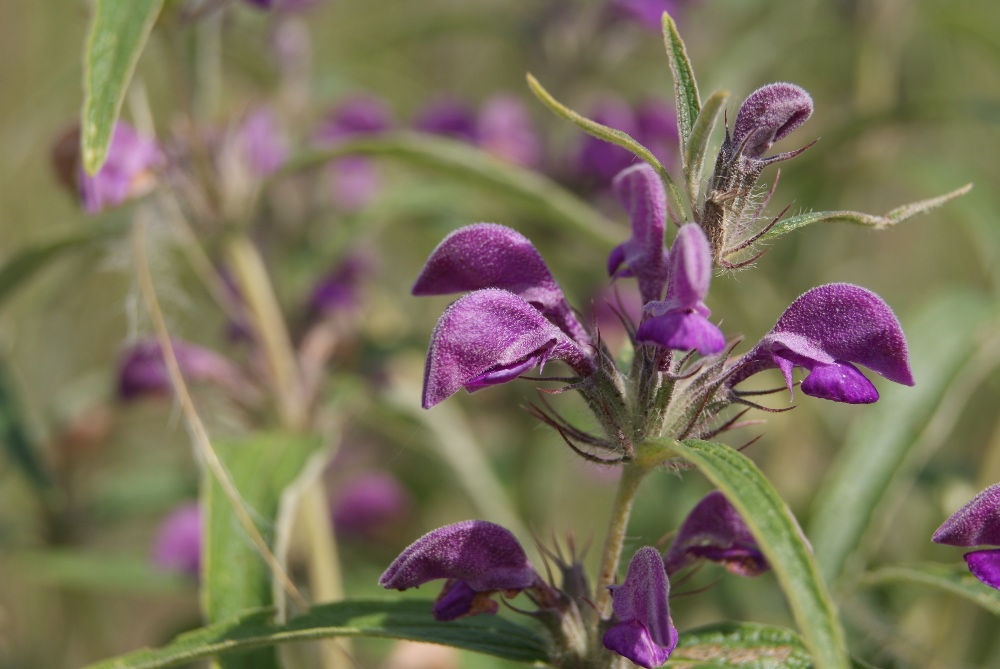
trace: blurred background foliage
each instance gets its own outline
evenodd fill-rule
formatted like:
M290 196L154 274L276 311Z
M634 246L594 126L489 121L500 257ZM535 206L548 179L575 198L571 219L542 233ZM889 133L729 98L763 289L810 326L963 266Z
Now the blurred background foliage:
M992 306L1000 286L1000 163L1000 5L986 0L703 0L683 4L677 16L704 96L718 88L730 90L729 120L743 97L762 84L787 79L812 92L817 112L795 136L800 143L820 138L805 154L785 165L771 210L850 209L878 213L974 182L971 195L884 232L831 223L781 237L753 268L716 276L708 303L726 331L756 341L796 296L818 284L845 280L874 290L895 308L910 336L926 305L970 294ZM327 473L330 493L367 470L390 470L414 500L405 521L375 537L341 537L342 561L349 595L375 595L377 575L400 549L428 529L501 509L548 542L572 534L579 548L600 540L615 475L584 463L517 407L536 397L527 381L461 396L423 416L415 399L429 334L449 298L411 298L407 290L429 251L451 229L477 221L503 222L533 239L574 304L586 315L608 282L603 265L610 248L491 189L403 161L379 160L380 194L357 212L317 204L327 183L314 173L275 180L266 190L253 224L293 331L302 324L310 286L349 250L370 257L352 337L331 362L327 396L341 417L340 450ZM70 667L166 640L199 620L196 582L158 571L147 562L158 525L172 508L196 495L198 474L182 419L168 400L123 404L114 398L118 355L127 342L152 330L139 315L127 236L114 235L59 256L0 302L1 417L6 450L0 458L0 668ZM159 26L140 62L124 116L140 124L146 102L159 138L185 132L184 115L196 106L202 119L225 124L265 100L275 104L294 146L306 147L329 108L354 93L382 97L400 127L407 127L429 102L446 96L475 108L500 92L523 100L543 142L542 171L567 184L583 134L536 103L523 81L529 71L561 101L586 115L605 99L672 101L671 83L660 35L636 22L610 19L602 2L328 0L302 13L282 17L235 1L194 27ZM100 226L128 225L134 204L91 218L54 178L50 148L79 115L87 2L0 4L0 257ZM905 456L851 565L855 573L887 564L958 561L956 550L930 544L932 530L974 493L1000 479L1000 442L997 319L992 316L979 329L933 323L966 343L929 413L912 419ZM855 651L882 667L993 667L1000 663L998 619L967 602L918 585L842 588L841 607ZM796 410L730 436L732 446L764 434L747 452L771 478L809 531L818 496L857 420L875 409L801 399ZM675 596L714 583L722 573L715 567L674 588L673 618L681 630L721 618L791 624L772 577L725 579L697 596ZM247 354L222 336L226 320L176 250L165 242L152 266L174 335L237 357ZM629 538L635 547L661 539L675 528L709 485L696 474L652 476L641 493ZM242 419L225 398L205 386L194 397L217 431L229 430ZM180 52L211 50L205 71L182 72L199 98L186 101L168 65ZM272 48L278 30L308 54L308 69L283 72ZM444 654L385 666L497 666L499 660ZM507 499L482 499L481 484L467 473L483 462ZM625 214L599 193L581 191L627 234ZM379 666L386 644L360 646L361 666ZM583 407L569 396L553 398L566 413L585 421ZM464 447L468 456L444 454L441 435ZM26 450L42 464L36 472L23 465Z

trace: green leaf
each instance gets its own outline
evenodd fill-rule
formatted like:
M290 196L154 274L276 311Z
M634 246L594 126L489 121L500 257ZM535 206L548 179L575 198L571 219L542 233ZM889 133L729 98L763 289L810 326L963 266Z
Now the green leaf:
M680 634L678 644L665 666L672 669L706 669L727 668L737 665L742 669L809 669L813 663L799 636L792 631L784 628L750 623L722 622L697 628Z
M701 109L701 105L695 76L683 42L677 30L676 24L668 14L664 13L662 23L664 41L674 84L675 102L681 150L682 156L686 156L693 128Z
M975 350L974 333L996 309L989 301L977 295L956 292L942 295L930 303L913 320L903 320L908 339L909 355L916 384L913 388L891 384L883 390L879 402L865 410L848 432L843 449L818 494L809 525L812 542L825 577L832 583L843 573L849 557L859 546L892 482L906 462L922 431L934 418L952 381Z
M118 118L125 93L139 58L162 6L164 0L96 0L93 19L85 56L84 102L81 126L81 147L83 164L88 174L94 175L104 163L113 128Z
M818 669L845 668L849 666L843 631L835 608L812 552L791 512L771 484L750 459L728 446L700 440L686 440L672 443L671 448L682 457L697 466L707 478L721 490L745 520L782 587L804 641Z
M621 232L617 226L585 202L543 175L501 160L485 151L456 140L416 133L398 132L347 142L329 150L308 152L297 156L276 177L314 167L342 156L354 154L401 160L411 164L438 170L460 180L486 187L517 199L554 223L575 232L584 234L594 241L603 244L620 242Z
M528 86L538 99L557 115L571 122L589 134L597 138L614 144L631 152L637 157L652 166L664 182L676 211L682 211L679 191L666 169L650 151L625 132L600 124L583 116L563 105L552 97L530 73L526 75Z
M85 232L29 246L18 251L0 267L0 307L4 304L21 286L51 262L71 251L87 249L94 244L121 233L122 229L120 225L92 227Z
M780 221L767 232L761 236L761 240L767 240L787 233L813 223L843 221L880 229L890 227L920 213L926 213L930 210L969 192L972 187L971 183L945 194L934 198L900 206L881 216L851 211L834 211L812 212L791 217Z
M684 160L683 169L690 202L693 208L697 209L700 196L700 190L706 156L711 135L723 111L729 96L728 91L716 91L706 101L693 124L690 137L683 155Z
M349 600L320 605L280 626L272 624L273 610L261 610L183 634L164 647L153 650L146 649L93 664L84 669L155 669L174 666L218 654L251 649L277 644L337 637L371 637L435 643L486 654L517 662L543 663L548 661L547 644L534 629L513 623L499 616L475 616L447 622L434 621L431 612L432 600Z
M874 586L897 582L921 584L940 588L970 600L995 615L1000 616L1000 591L981 582L970 573L966 564L962 563L957 565L931 564L918 565L910 567L892 567L880 569L866 575L863 580L863 585Z
M205 471L202 496L206 525L204 536L202 576L202 595L205 614L210 621L226 620L246 611L272 604L272 580L270 570L242 525L233 504L210 471ZM228 472L241 497L241 501L269 546L273 543L273 529L282 492L301 472L310 455L319 446L316 439L282 433L259 433L247 438L214 441L213 447ZM272 650L268 649L240 660L258 666L276 666Z
M0 361L0 442L10 461L17 464L24 472L37 489L46 491L51 489L52 479L40 456L40 446L32 436L26 424L18 392L10 380L6 361Z

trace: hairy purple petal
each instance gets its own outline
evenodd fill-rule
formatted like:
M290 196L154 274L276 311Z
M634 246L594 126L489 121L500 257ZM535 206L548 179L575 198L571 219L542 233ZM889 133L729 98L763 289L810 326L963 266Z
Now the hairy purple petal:
M695 349L702 355L716 354L725 348L725 338L722 332L702 315L693 311L673 310L662 315L649 318L642 322L636 332L636 341L641 344L651 344L675 350L685 351Z
M985 584L996 589L1000 589L1000 549L990 549L970 552L963 556L972 574L979 580Z
M486 521L470 520L442 527L423 536L403 551L381 576L379 582L384 588L402 590L418 586L436 579L455 579L463 582L474 592L524 589L532 586L538 578L522 547L510 531L498 525Z
M626 265L629 275L637 278L644 301L659 300L667 281L668 265L668 253L664 245L666 218L666 196L661 180L653 168L645 162L622 171L613 179L612 186L616 197L629 214L631 222L631 238L613 250L608 262L609 274L615 275L622 264Z
M662 665L676 646L678 639L678 634L672 623L669 612L669 583L659 551L651 547L645 547L638 550L630 562L625 580L620 586L613 586L613 611L618 622L603 635L603 643L605 647L641 666L650 668Z
M202 525L200 508L196 501L176 508L163 522L158 530L152 551L152 559L155 565L165 570L182 572L197 577L200 572L201 541Z
M743 155L755 159L761 158L774 142L786 136L807 120L812 113L813 107L811 96L802 88L793 84L781 82L769 84L756 90L743 102L735 120L732 138L733 144L737 146L745 142Z
M461 228L450 233L433 251L424 266L411 291L413 295L422 296L448 294L490 288L498 288L514 293L537 308L542 314L575 340L587 346L590 342L589 337L572 312L561 289L549 270L545 262L529 240L513 229L498 224L480 223Z
M706 319L710 312L702 300L708 292L712 268L712 259L710 246L703 230L695 223L682 226L669 253L667 268L668 281L665 301L651 301L645 308L652 316L641 323L636 333L636 340L640 343L651 344L678 350L697 349L702 356L717 353L725 348L725 338L721 331Z
M120 121L114 126L105 164L94 176L88 175L80 165L78 169L77 184L83 208L88 214L95 215L106 209L118 206L126 201L150 192L154 184L154 170L164 162L164 158L155 139L143 136L127 123Z
M769 566L741 516L729 502L721 491L716 490L708 494L694 507L685 520L663 559L667 574L671 576L681 569L701 559L705 559L722 563L729 572L744 576L756 576L768 570Z
M739 368L728 381L730 387L763 369L780 368L790 390L792 385L791 372L793 367L803 367L811 372L801 386L807 395L851 403L865 403L875 401L878 397L874 387L861 381L859 372L850 363L863 365L892 381L906 385L914 383L908 360L908 350L901 326L889 306L871 291L851 284L830 284L809 290L790 305L772 330L738 364Z
M481 614L495 615L499 607L498 603L490 597L493 592L477 592L464 581L451 579L447 582L435 602L432 611L435 619L441 621L449 621L464 617Z
M463 386L471 383L472 389L511 380L524 371L551 358L563 359L579 373L588 374L593 371L592 363L580 347L546 319L531 305L512 293L496 289L486 289L468 294L451 305L441 317L433 333L426 363L422 407L429 408L455 393Z
M1000 546L1000 482L984 490L949 518L934 534L932 540L937 543L966 547L985 545Z

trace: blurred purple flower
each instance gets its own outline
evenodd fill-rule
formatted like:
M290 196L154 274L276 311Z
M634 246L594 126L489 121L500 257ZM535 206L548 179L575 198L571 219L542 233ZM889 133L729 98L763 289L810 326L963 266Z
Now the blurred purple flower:
M148 339L136 342L125 349L120 357L117 380L118 397L123 401L133 401L144 397L168 395L173 393L163 354L158 340ZM232 388L240 386L241 373L229 360L210 350L174 339L172 345L182 374L187 381L208 381Z
M608 259L608 274L614 277L636 277L644 303L659 300L667 281L668 269L668 255L664 238L667 213L666 198L662 182L654 169L643 162L620 172L612 181L612 188L619 201L629 214L631 223L631 237L613 250Z
M679 10L686 5L691 4L693 0L612 0L611 7L624 16L658 33L662 30L662 14L666 12L675 18Z
M729 572L743 576L757 576L770 568L743 519L721 491L716 490L705 496L692 510L683 523L676 537L665 554L663 560L667 574L672 576L685 567L703 559L722 563Z
M87 175L82 166L78 168L77 184L82 205L86 213L94 215L106 209L118 206L126 201L148 193L154 186L154 170L164 162L164 157L155 139L139 135L133 127L120 120L114 128L108 150L106 162L94 176Z
M200 574L202 521L200 507L196 501L180 506L170 513L160 526L152 550L152 560L155 565L167 571L179 571L197 578Z
M668 257L668 281L665 300L648 303L644 309L653 316L642 322L636 332L636 342L656 345L677 350L697 349L702 356L717 353L725 348L725 338L721 331L706 318L711 314L703 301L708 291L713 266L710 246L704 232L697 224L690 223L680 227Z
M934 534L932 540L937 543L965 547L971 547L983 545L1000 546L1000 482L984 490L942 524ZM971 551L963 556L972 574L983 583L996 589L1000 589L1000 548Z
M737 369L727 382L731 387L761 370L779 368L791 393L793 367L802 367L810 372L800 386L806 395L853 404L877 402L878 394L874 386L852 363L860 364L897 383L913 386L914 382L909 364L907 346L901 327L890 307L872 291L850 284L830 284L809 290L793 302L766 336L736 364Z
M317 140L320 145L331 147L341 142L360 137L377 135L389 129L393 123L391 112L382 100L374 96L359 95L345 100L333 109L317 133ZM363 156L349 156L331 161L332 191L336 205L347 212L359 211L374 197L380 186L379 174L371 160Z
M327 315L355 308L359 302L359 292L361 281L370 270L371 262L369 258L358 254L347 254L335 268L318 282L311 293L309 304L312 311L321 315Z
M385 471L363 473L343 482L333 497L332 508L332 517L336 529L343 534L369 540L377 539L388 531L401 524L409 515L413 502L411 497L396 477Z
M497 95L486 102L480 111L476 123L475 136L480 147L502 159L521 166L534 167L540 163L542 151L540 139L531 121L530 115L521 100L511 95Z
M432 610L437 620L452 620L460 617L482 613L494 614L499 606L489 597L496 592L503 592L509 597L524 589L534 587L540 583L539 577L528 560L523 549L512 533L499 525L479 520L470 520L442 527L423 536L403 551L381 576L378 582L386 589L405 590L438 579L448 579Z
M451 98L441 98L431 102L424 110L419 113L414 123L416 129L423 132L454 138L472 143L476 143L478 139L476 114L469 107Z
M429 409L464 387L470 392L512 380L536 366L541 366L550 359L562 359L583 377L594 372L594 364L580 346L546 319L535 307L511 292L497 289L485 289L470 293L453 303L442 315L432 335L425 370L422 406Z
M248 113L236 131L236 142L242 149L242 153L247 166L255 174L262 177L270 176L279 170L288 159L289 151L287 139L283 133L273 112L268 107L260 107Z
M261 9L267 10L272 9L276 11L287 12L299 11L310 8L314 5L318 4L319 0L244 0L249 4L253 5Z
M669 611L669 583L660 554L655 548L645 547L638 550L630 561L625 581L620 585L611 587L613 595L612 606L617 623L606 631L603 637L603 645L610 650L647 669L664 665L677 644L678 634L672 623Z
M654 155L668 170L673 167L675 154L678 149L678 134L675 115L667 104L653 100L647 100L634 109L620 99L608 97L599 104L590 117L597 122L625 133L650 150ZM586 179L602 187L609 183L620 171L642 162L628 150L587 134L583 139L576 161L576 171Z

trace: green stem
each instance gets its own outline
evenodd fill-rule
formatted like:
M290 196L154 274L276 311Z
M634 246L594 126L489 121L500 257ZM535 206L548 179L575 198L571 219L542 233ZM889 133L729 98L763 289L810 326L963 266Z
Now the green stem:
M640 482L649 470L637 464L624 465L613 506L603 549L596 594L596 615L592 625L593 631L592 638L597 638L597 629L601 619L610 616L611 593L607 586L614 584L623 547L624 540L632 508Z

